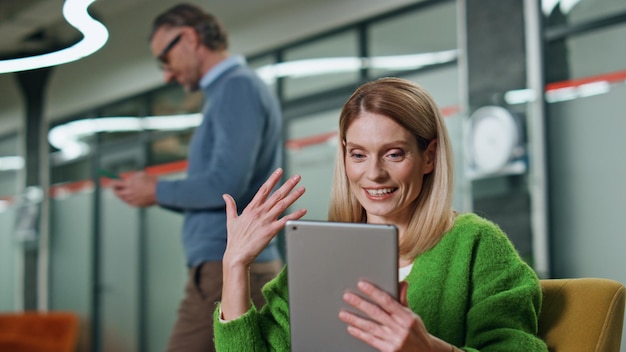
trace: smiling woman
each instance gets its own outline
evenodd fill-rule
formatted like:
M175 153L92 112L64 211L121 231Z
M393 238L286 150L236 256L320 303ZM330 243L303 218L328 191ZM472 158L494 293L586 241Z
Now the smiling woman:
M4 60L0 60L0 74L5 73L22 71L58 65L78 60L92 54L101 48L105 44L108 39L108 32L106 27L102 23L97 21L90 16L87 9L95 0L66 0L63 9L63 15L68 23L81 32L84 37L81 41L67 48L59 50L54 52L28 57Z
M323 289L331 288L331 295L340 296L349 309L336 309L336 316L328 318L328 325L341 319L348 334L380 351L460 351L460 347L466 351L547 351L545 344L537 336L537 317L541 303L541 289L536 275L517 253L513 245L497 225L473 213L458 213L452 209L453 174L452 149L446 125L433 98L424 88L405 79L388 77L367 82L357 89L344 105L339 117L339 134L328 221L342 223L392 225L398 230L397 257L402 275L397 298L381 288L380 283L361 280L354 283L359 289L336 290L324 280L312 280ZM297 173L276 190L283 171L278 169L260 189L251 202L239 213L232 197L226 195L228 245L223 257L223 285L222 300L215 314L215 342L217 351L246 351L291 350L297 321L290 318L294 303L287 289L293 284L286 268L263 289L267 304L260 311L250 304L248 267L261 250L290 220L297 220L306 214L306 208L284 213L306 190L297 184L303 179ZM355 243L353 247L333 256L345 255L345 263L351 262L361 247ZM328 256L327 250L313 251L321 262Z

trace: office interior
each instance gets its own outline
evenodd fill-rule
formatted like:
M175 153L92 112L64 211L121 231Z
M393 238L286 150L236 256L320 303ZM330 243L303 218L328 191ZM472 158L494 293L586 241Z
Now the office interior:
M626 5L623 0L321 0L218 1L192 1L221 18L230 32L231 53L242 53L278 96L284 113L286 174L302 174L302 184L310 190L295 205L309 209L306 219L325 220L336 144L337 121L342 104L360 83L385 76L403 77L419 83L432 93L446 119L455 150L455 208L460 212L473 211L497 223L508 234L521 255L542 278L603 277L626 283L626 230L622 221L626 216L626 163L623 156L626 145ZM164 178L184 178L187 143L199 118L202 96L162 82L162 75L149 51L147 38L153 17L177 2L173 0L96 0L89 11L109 29L109 40L100 50L77 61L42 69L0 75L0 312L31 310L76 312L80 318L79 351L162 351L172 326L187 276L180 240L181 216L159 208L132 209L114 197L99 169L123 174L142 169ZM77 34L68 35L61 16L62 0L24 0L22 9L0 15L0 27L16 30L19 20L42 21L41 33L26 30L14 36L29 41L63 32L61 44L77 41Z

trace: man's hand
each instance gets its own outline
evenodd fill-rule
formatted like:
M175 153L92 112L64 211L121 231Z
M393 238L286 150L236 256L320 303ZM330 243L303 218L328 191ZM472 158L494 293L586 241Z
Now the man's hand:
M148 175L146 172L140 171L142 172L137 172L126 178L119 180L111 180L111 186L115 195L129 205L139 207L145 207L157 204L156 197L156 192L157 176Z

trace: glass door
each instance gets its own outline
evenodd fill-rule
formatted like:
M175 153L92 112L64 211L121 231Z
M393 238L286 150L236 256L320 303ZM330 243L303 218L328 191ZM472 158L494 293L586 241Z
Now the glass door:
M141 289L142 239L140 223L140 211L136 208L128 206L116 197L108 185L106 178L101 178L98 189L95 258L96 288L94 306L96 310L94 321L97 329L94 344L100 351L113 352L136 351L140 350L141 332ZM139 144L133 147L120 149L105 153L100 157L98 168L113 173L121 174L142 168L143 162L143 151Z

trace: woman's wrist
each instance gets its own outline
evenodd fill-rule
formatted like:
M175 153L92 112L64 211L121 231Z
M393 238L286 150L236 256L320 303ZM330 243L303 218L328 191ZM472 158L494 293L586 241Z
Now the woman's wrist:
M241 257L236 251L232 254L226 250L222 259L223 270L229 269L230 270L239 270L243 269L248 270L254 261L254 258L250 259L245 257Z
M250 280L249 265L246 265L240 261L234 260L230 260L225 256L223 260L223 281L221 307L221 318L227 321L237 318L245 313L250 307Z

